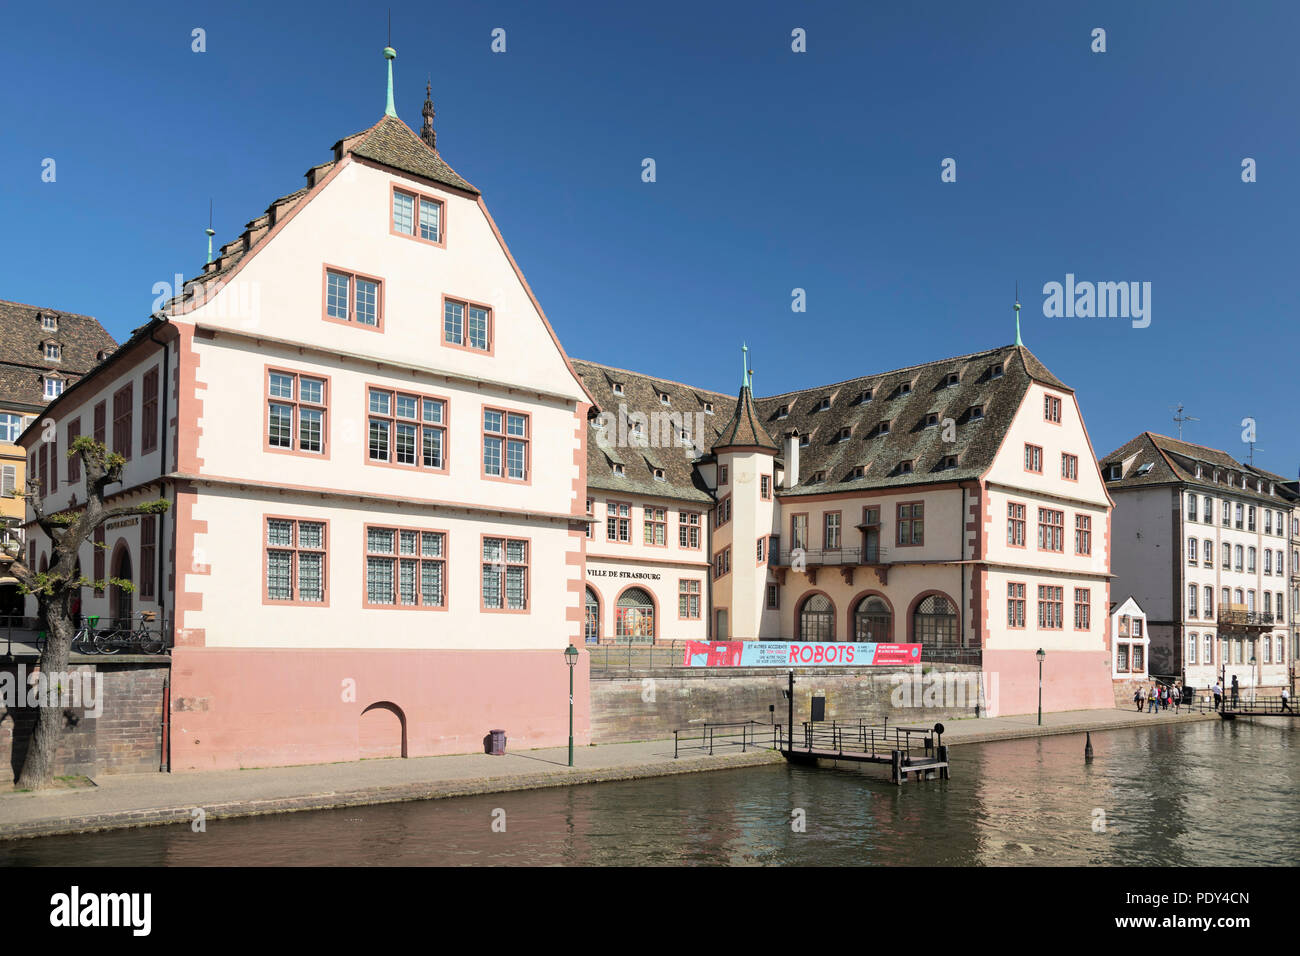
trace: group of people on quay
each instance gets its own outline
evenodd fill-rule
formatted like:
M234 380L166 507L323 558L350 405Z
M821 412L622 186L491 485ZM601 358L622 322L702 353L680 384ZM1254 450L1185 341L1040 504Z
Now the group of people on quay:
M1181 682L1176 681L1171 685L1160 684L1153 682L1149 688L1138 687L1134 694L1134 702L1139 712L1157 713L1168 710L1172 707L1175 713L1179 712L1180 705L1185 695Z

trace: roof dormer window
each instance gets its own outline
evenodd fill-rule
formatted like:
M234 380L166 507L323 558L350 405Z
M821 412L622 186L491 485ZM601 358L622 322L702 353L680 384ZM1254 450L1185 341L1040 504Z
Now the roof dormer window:
M665 474L663 468L653 468L653 474L654 480L659 481L665 481Z
M47 361L61 361L61 346L56 342L46 342L44 345L44 356Z
M925 427L933 427L938 425L939 421L939 417L937 413L931 412L926 415L924 422Z
M890 432L890 420L882 420L878 425L875 433L877 437L888 435Z
M1203 469L1201 465L1197 463L1195 471L1196 477L1198 479L1203 478Z
M849 441L851 436L851 427L842 427L836 434L834 442L840 443Z
M43 330L54 332L58 331L58 324L57 317L50 313L40 313L39 316Z
M1106 476L1106 480L1111 481L1121 480L1122 476L1122 464L1118 463L1114 463L1108 466Z
M911 393L911 385L910 381L905 381L897 385L891 396L891 399L907 396Z
M825 479L825 471L816 471L810 478L808 484L817 484L824 483Z
M853 468L851 474L851 480L858 480L865 477L866 469L863 465L858 465Z
M968 412L968 420L972 421L984 419L984 409L982 405L972 405Z
M990 367L988 375L990 379L994 379L1002 377L1004 373L1004 369L1003 365L999 364Z
M958 465L958 455L948 455L943 458L940 466L940 470L950 470L955 469Z
M1150 473L1154 466L1154 462L1147 462L1139 466L1134 473L1135 477L1143 477Z
M712 402L703 402L703 408L705 413L710 415L714 414L714 407Z
M905 475L912 474L914 469L913 466L914 464L912 460L904 460L899 462L895 469L895 475Z
M65 380L59 377L51 376L46 376L43 380L44 397L48 400L56 398L62 394L66 384Z
M781 419L787 418L789 414L789 408L788 404L783 404L777 409L776 418Z
M668 393L660 391L657 394L659 401L662 405L671 405L671 400Z
M945 379L944 386L946 388L957 387L960 383L960 375L954 372L947 375Z
M616 396L624 396L624 387L622 382L611 382L611 388L612 394Z
M625 477L625 465L617 463L613 465L613 475L616 477Z
M831 401L830 397L823 397L819 402L815 410L816 412L828 411L831 406Z
M801 448L808 447L810 443L810 434L802 434L799 438L799 445Z

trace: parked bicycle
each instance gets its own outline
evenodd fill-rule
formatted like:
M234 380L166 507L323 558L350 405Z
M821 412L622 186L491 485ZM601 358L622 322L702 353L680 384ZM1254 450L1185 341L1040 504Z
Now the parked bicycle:
M149 627L156 619L156 612L146 611L140 613L120 626L106 628L97 632L94 637L94 646L99 653L109 655L125 650L149 654L161 653L165 645L161 627Z
M95 615L83 619L71 642L71 650L76 653L87 654L97 653L95 641L99 630L98 625L101 616Z

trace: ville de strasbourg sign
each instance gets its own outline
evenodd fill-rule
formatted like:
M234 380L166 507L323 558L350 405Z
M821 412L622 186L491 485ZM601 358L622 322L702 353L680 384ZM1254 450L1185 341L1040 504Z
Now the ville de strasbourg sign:
M684 665L688 667L868 666L905 665L919 662L922 644L899 644L840 642L725 641L706 642L686 641Z

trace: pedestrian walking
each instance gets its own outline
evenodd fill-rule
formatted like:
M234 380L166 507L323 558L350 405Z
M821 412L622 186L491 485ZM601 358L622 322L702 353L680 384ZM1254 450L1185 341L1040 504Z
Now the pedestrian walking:
M1231 700L1233 708L1238 707L1239 695L1239 687L1238 676L1234 674L1231 681Z
M1148 694L1148 709L1150 713L1158 713L1159 701L1159 697L1157 685L1153 683Z
M1177 681L1171 689L1170 698L1176 714L1179 713L1179 709L1182 693Z
M1138 712L1142 712L1144 707L1144 696L1142 688L1138 687L1134 693L1134 701Z
M1281 690L1281 711L1292 712L1289 706L1289 693L1287 688L1283 687Z
M1214 709L1217 711L1221 710L1223 695L1223 689L1218 680L1216 680L1212 689L1214 700Z

